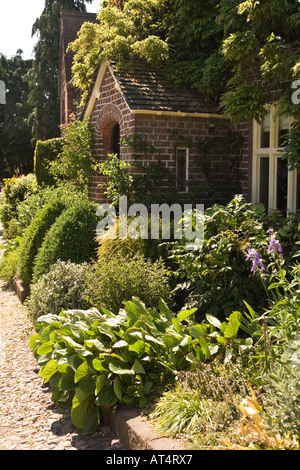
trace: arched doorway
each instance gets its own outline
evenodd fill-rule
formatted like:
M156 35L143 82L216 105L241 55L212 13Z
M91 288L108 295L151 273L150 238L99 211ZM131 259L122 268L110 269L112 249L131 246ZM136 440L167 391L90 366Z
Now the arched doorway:
M112 152L110 153L116 154L119 158L120 156L120 127L118 123L116 123L113 128L112 130L111 143Z
M103 142L103 152L104 156L111 154L116 154L120 158L120 124L116 121L109 121L103 126L101 130Z

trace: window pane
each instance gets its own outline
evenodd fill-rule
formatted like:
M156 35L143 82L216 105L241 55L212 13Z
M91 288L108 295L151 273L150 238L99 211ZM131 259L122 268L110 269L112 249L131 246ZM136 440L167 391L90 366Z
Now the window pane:
M278 142L278 147L280 147L284 146L284 139L289 129L289 118L285 118L281 117L280 119L279 117L279 123Z
M268 112L265 116L262 122L261 129L261 148L268 148L270 145L270 112Z
M287 210L287 189L288 175L287 162L280 158L278 158L277 161L277 209L281 211L285 214Z
M186 192L187 168L187 149L177 149L176 174L177 172L177 188L179 192Z
M264 204L267 213L269 209L269 157L263 157L261 158L260 159L260 194L259 201Z

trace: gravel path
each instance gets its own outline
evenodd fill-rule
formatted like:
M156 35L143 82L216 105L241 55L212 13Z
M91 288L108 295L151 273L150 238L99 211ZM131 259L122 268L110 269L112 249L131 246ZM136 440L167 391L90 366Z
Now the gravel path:
M29 346L29 337L35 333L32 322L28 318L25 307L21 304L15 292L7 288L5 284L0 281L0 450L115 450L122 449L122 445L117 438L113 435L109 426L101 426L97 432L91 436L79 436L72 424L69 413L65 412L51 401L51 387L43 384L43 380L38 375L39 370L35 359ZM0 246L3 242L1 227L0 225Z
M27 316L26 311L14 292L6 289L5 285L0 282L0 450L115 450L122 449L120 442L112 433L109 426L101 426L98 432L90 436L79 436L72 424L69 413L65 412L51 401L51 389L48 385L44 385L38 374L39 370L28 343L29 338L34 332L33 326Z

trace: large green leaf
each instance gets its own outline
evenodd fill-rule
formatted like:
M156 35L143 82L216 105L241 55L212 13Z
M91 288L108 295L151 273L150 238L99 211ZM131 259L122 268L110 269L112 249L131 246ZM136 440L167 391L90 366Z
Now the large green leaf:
M241 322L241 316L240 312L235 312L230 315L228 320L229 320L224 333L224 336L229 339L234 339L237 335Z
M82 345L66 335L61 335L61 337L66 343L69 346L78 354L84 357L89 356L92 354L90 351L86 350L86 348Z
M201 347L202 350L206 358L209 359L211 356L211 354L207 343L204 337L202 336L200 336L199 340Z
M193 314L197 311L197 308L192 308L194 309L189 309L180 311L177 316L177 319L180 323Z
M139 313L137 308L135 304L131 301L127 301L125 304L125 310L128 316L128 317L131 321L131 326L135 324L138 321L139 317Z
M110 405L112 406L117 403L118 399L115 393L112 385L108 386L106 386L100 391L95 400L95 402L97 406Z
M94 374L94 372L89 366L85 360L77 369L75 373L74 380L75 383L77 383L81 380L86 377Z
M189 328L190 333L193 338L206 337L207 335L207 333L204 328L203 325L199 324L198 325L194 325Z
M40 344L40 335L41 334L37 333L33 335L32 335L29 341L29 345L33 352L37 349Z
M116 374L121 375L127 374L131 375L135 373L134 372L128 363L114 360L109 363L109 367L110 371Z
M207 321L213 326L219 329L221 328L221 323L215 316L208 314L206 316Z
M94 396L90 394L85 392L78 387L75 392L75 394L72 403L71 415L72 421L75 426L80 434L90 434L94 432L98 429L99 423L99 412L98 408L94 404Z
M40 334L40 338L42 342L48 341L50 338L51 333L56 330L59 330L61 326L61 323L59 322L52 322L54 323L50 323L47 327L43 328L42 332Z
M101 341L97 338L89 338L91 339L86 339L84 343L87 347L93 350L94 349L95 349L100 352L107 352L109 351L109 347L108 347Z
M63 374L58 384L59 389L63 391L68 391L73 390L76 388L76 384L74 382L74 375L68 374Z
M46 384L57 371L57 367L58 363L57 361L51 359L42 367L41 368L39 372L40 377L44 378L43 379Z
M79 385L80 389L86 392L94 395L96 391L96 376L94 375L95 376L90 376L84 377L81 381L80 379Z
M108 367L106 361L104 359L96 358L92 360L93 367L96 371L103 372L108 372Z
M143 340L139 340L134 343L130 345L129 344L128 350L135 353L139 356L141 356L145 351L145 343Z
M146 373L144 368L142 364L136 359L133 366L133 370L137 375L144 374Z
M120 379L119 376L117 376L114 381L113 387L115 395L116 395L119 401L122 401L123 392L122 388L122 384Z
M42 355L46 355L52 352L53 348L53 342L51 341L46 341L39 346L37 350L37 354Z

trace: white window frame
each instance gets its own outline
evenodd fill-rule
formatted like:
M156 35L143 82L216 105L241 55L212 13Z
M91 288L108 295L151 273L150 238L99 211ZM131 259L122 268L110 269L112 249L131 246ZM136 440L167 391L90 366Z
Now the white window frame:
M260 202L260 158L265 157L269 157L269 186L268 203L269 211L276 209L277 201L277 159L282 157L282 147L278 147L279 123L279 118L274 118L276 110L275 106L269 106L265 109L270 112L270 140L268 148L261 148L260 144L261 140L261 126L255 119L253 122L253 148L252 171L252 202L256 203ZM288 171L287 192L287 212L296 212L297 187L297 170ZM292 123L292 119L290 119L290 126Z
M176 185L178 182L178 177L177 179L178 174L177 172L178 168L177 165L178 150L185 150L186 166L186 179L185 177L186 182L186 186L184 191L177 191L180 193L188 193L189 187L188 189L189 173L189 148L185 147L176 147Z

